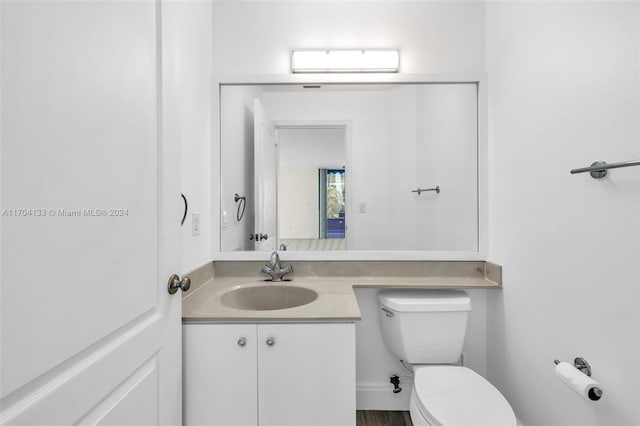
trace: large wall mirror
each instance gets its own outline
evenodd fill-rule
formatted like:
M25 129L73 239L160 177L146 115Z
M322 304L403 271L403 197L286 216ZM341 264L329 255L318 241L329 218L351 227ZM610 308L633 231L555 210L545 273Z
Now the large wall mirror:
M220 84L220 252L238 252L284 250L292 252L349 252L353 251L454 252L478 253L480 245L479 107L477 82L446 83L289 84Z

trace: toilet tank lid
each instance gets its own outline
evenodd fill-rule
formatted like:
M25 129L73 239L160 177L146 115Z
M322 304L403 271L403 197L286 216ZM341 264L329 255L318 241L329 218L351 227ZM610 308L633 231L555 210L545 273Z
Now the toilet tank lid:
M467 293L461 290L386 290L378 293L378 300L381 305L397 312L443 312L466 311L471 310L471 303L470 298Z

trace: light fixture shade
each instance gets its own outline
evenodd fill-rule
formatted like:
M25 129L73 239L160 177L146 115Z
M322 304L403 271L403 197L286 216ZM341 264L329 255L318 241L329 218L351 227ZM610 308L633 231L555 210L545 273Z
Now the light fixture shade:
M365 73L369 72L380 73L395 73L399 71L399 50L292 50L291 55L291 73Z

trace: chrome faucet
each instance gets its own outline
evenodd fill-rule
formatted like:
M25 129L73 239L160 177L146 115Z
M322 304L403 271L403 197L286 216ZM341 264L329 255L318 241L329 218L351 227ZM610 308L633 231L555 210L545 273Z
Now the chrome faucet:
M277 251L272 251L270 258L270 263L263 265L262 272L271 276L271 281L278 282L283 281L283 276L294 271L292 265L287 265L283 270L280 264L279 256Z

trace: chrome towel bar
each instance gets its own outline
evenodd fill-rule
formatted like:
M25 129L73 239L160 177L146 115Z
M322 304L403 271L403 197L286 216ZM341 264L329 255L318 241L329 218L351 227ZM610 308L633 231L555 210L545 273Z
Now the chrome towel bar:
M440 189L439 185L434 188L428 188L426 189L422 188L418 188L415 190L410 191L413 193L417 193L419 196L423 192L435 191L438 195L440 193Z
M599 179L605 177L607 174L607 170L611 169L627 167L636 166L640 165L640 160L632 160L630 161L608 164L602 161L597 161L591 164L591 166L583 168L573 169L569 172L572 174L590 172L590 175L595 179Z

